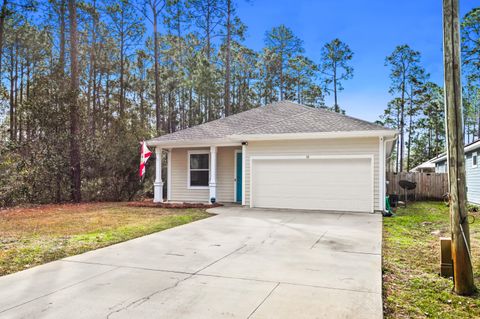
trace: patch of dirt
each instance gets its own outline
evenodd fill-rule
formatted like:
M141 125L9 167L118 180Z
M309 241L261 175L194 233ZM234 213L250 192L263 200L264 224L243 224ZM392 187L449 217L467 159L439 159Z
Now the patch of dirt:
M125 203L117 202L87 202L83 203L73 203L51 204L27 205L23 205L10 208L6 208L0 209L0 217L8 218L9 217L31 217L41 215L55 214L62 213L67 213L71 214L95 210L107 207L120 206Z
M130 202L126 205L132 207L139 207L162 208L182 209L195 208L199 208L204 209L217 207L224 206L222 205L217 203L213 204L197 203L189 203L185 202L181 203L155 203L151 200L146 200L144 201L140 201Z

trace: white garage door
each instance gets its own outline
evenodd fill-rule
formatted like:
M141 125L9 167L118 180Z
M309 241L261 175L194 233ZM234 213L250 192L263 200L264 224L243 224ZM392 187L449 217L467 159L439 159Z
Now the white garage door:
M252 159L252 207L301 209L369 212L373 212L373 191L372 158L316 158L302 159Z

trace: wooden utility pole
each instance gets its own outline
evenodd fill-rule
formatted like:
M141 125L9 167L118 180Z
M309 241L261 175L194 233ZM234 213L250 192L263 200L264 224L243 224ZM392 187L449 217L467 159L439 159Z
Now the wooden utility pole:
M452 242L451 247L454 275L454 291L461 295L471 295L475 291L470 250L469 226L467 216L465 174L463 121L460 50L459 9L458 0L443 0L443 38L444 60L445 104L446 131L447 137L447 155L449 184L451 231Z

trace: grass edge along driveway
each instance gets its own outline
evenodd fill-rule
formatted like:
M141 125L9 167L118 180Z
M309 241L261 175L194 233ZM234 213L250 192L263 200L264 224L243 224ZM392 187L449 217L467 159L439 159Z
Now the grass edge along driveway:
M19 271L52 261L93 250L202 219L212 215L201 209L177 209L130 207L125 203L85 203L83 204L43 205L31 208L14 208L0 211L0 276Z

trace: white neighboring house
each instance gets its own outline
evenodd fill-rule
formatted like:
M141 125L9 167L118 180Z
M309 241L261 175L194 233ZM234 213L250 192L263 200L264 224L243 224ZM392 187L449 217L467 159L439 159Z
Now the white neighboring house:
M432 159L431 159L427 161L423 163L422 163L410 170L410 172L415 172L430 173L434 173L436 170L436 166Z
M161 153L167 152L167 202L237 202L252 207L367 212L384 209L385 181L385 163L391 152L397 132L378 125L323 109L317 109L286 101L274 103L149 140L147 144L156 149L156 178L154 186L154 202L163 202L162 193L164 178L161 174Z

